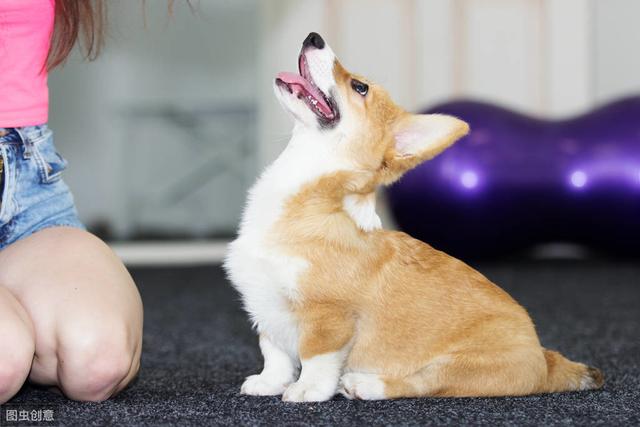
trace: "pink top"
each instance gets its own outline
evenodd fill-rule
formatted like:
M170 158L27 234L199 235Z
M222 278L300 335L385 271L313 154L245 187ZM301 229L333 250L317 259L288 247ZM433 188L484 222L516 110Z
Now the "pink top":
M17 127L44 124L48 118L48 96L47 73L44 67L49 50L53 28L55 7L55 0L0 0L0 127Z

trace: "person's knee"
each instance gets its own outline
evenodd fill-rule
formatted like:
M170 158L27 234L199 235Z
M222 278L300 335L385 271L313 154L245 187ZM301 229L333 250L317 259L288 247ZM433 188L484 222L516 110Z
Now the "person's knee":
M4 288L0 287L0 404L4 403L17 393L28 376L33 362L35 347L35 342L33 328L26 313L12 295Z
M118 334L100 339L91 339L83 344L77 343L67 343L65 354L58 354L58 363L60 378L60 385L66 396L74 400L87 401L102 401L111 397L119 388L121 384L137 366L136 354L132 346L128 344L126 339L118 338Z
M8 352L0 352L0 404L6 402L18 392L27 378L32 364L34 352L34 342L27 339L19 339L11 341L11 348L7 348Z

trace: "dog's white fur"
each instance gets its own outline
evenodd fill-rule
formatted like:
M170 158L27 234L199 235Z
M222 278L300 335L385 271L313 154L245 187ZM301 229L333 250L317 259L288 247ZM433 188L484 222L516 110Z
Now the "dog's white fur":
M298 124L287 147L275 162L269 166L250 191L248 201L241 224L238 238L230 244L225 264L232 283L242 295L245 307L259 333L267 335L272 342L297 361L298 357L298 338L296 321L289 312L288 301L296 300L297 276L308 266L304 259L283 254L266 239L268 233L280 216L286 200L297 193L304 184L341 168L341 160L333 154L329 144L314 140L319 138L317 131L304 128Z
M282 394L290 384L295 381L297 369L292 358L288 354L272 343L266 335L260 336L260 348L264 358L264 366L263 370L260 374L247 377L241 388L241 393L252 395L275 395Z
M353 372L351 373L345 373L341 378L339 392L344 396L350 399L376 400L385 399L384 384L377 373L365 373Z
M318 355L306 360L302 360L302 367L300 376L298 381L289 386L281 398L285 401L295 402L316 401L324 401L330 399L336 392L341 374L344 361L348 352L348 347L339 351Z

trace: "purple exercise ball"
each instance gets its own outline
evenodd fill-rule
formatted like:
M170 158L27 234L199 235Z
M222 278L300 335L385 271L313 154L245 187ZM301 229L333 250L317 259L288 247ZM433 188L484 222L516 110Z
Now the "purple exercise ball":
M401 229L439 249L466 259L518 253L539 243L566 242L584 245L598 252L620 255L636 255L640 253L640 97L632 97L612 103L586 114L568 120L552 121L533 118L485 103L466 101L450 102L435 107L429 111L457 116L470 124L472 132L436 158L421 165L406 175L387 191L392 213Z

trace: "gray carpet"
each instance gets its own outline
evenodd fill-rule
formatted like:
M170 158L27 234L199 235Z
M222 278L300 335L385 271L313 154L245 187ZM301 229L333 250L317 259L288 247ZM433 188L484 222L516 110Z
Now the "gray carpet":
M559 350L569 357L601 368L606 376L605 388L599 391L512 398L418 399L372 402L349 401L341 397L321 404L284 404L279 398L239 396L238 389L244 377L260 370L261 360L256 339L239 307L237 296L227 283L219 267L206 267L179 269L137 269L132 272L141 289L146 311L143 361L139 378L128 389L112 400L98 404L72 402L46 390L27 385L5 408L52 409L57 420L64 425L385 425L640 425L640 267L639 263L538 262L534 263L482 264L479 269L507 290L529 310L536 323L543 345Z

